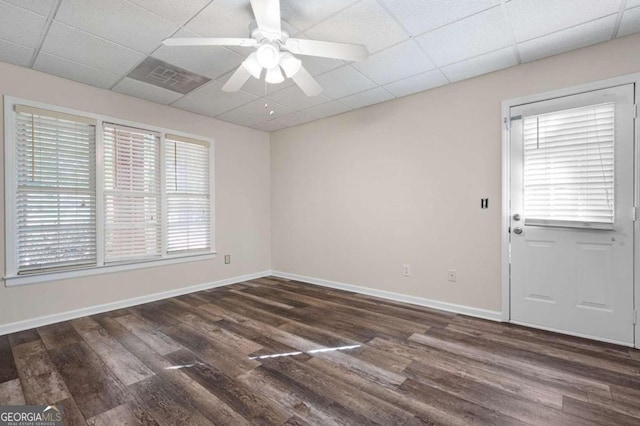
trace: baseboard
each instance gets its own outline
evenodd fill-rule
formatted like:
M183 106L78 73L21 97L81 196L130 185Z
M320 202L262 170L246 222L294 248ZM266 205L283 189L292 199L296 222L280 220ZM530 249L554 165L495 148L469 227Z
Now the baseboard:
M272 276L287 279L305 282L316 285L338 289L382 298L436 309L499 322L502 322L501 312L477 308L407 295L364 287L332 281L277 271L272 271Z
M46 316L0 325L0 336L3 335L69 320L85 316L92 315L142 304L195 292L228 285L264 277L271 275L271 271L263 271L261 272L233 277L220 280L153 294L108 303Z

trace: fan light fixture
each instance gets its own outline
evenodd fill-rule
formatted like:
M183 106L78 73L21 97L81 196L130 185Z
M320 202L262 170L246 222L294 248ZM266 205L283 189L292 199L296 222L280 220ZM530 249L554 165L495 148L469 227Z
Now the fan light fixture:
M279 49L270 43L266 42L257 49L257 61L262 67L267 69L271 69L277 66L279 62L280 54Z
M302 62L289 53L284 51L281 55L279 65L284 71L287 78L292 78L300 69L302 65Z
M260 79L262 72L262 67L257 58L257 53L253 52L241 65L256 79Z
M323 89L294 55L302 55L350 61L362 61L368 57L366 46L354 44L292 38L287 31L282 29L281 21L280 0L249 0L256 20L250 27L250 38L205 37L201 38L172 38L162 41L165 46L232 46L255 47L256 49L229 78L222 90L228 92L237 92L252 76L257 79L262 78L263 70L266 70L265 82L272 84L282 83L286 77L291 78L307 96L318 96Z
M268 69L266 74L265 81L270 84L278 84L283 82L285 78L284 77L281 71L279 66L276 65L276 66L270 69Z

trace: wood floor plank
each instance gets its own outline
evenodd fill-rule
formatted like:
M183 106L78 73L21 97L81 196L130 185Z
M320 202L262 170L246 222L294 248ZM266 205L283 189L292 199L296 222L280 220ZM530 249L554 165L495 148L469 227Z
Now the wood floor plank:
M18 378L18 374L15 363L10 342L8 336L0 336L0 383L12 380Z
M411 416L403 410L365 392L343 383L336 379L293 359L275 358L263 361L263 368L277 371L315 391L346 406L351 410L366 418L371 422L383 424L402 424L408 421Z
M83 415L87 418L91 418L108 410L131 400L132 398L126 387L122 384L85 342L74 344L50 350L52 360L68 387L70 392Z
M67 399L71 396L67 387L65 381L56 368L42 340L39 339L35 341L19 345L13 348L13 353L18 371L26 403L29 404L50 404Z
M129 385L145 379L155 374L148 367L132 354L119 342L115 339L97 323L92 319L88 317L85 317L71 321L72 325L85 341L110 369L123 384Z
M314 425L390 424L415 425L545 425L640 424L640 351L539 330L489 321L280 278L268 277L117 310L0 337L0 403L63 404L67 423L74 425L138 424L159 425L188 424L247 425L259 424Z
M230 376L236 376L252 369L260 365L259 361L251 360L248 356L238 357L234 356L234 352L205 335L185 325L179 325L165 329L165 333L183 346L200 356L208 362L227 372Z
M49 350L75 344L82 341L81 337L78 334L75 329L71 326L70 322L63 322L38 328L38 332L47 349Z
M207 426L214 424L205 417L180 394L176 392L164 382L162 378L158 376L154 376L150 378L132 385L130 389L144 408L153 418L160 425L166 426L181 425Z
M491 355L492 364L515 369L569 386L575 386L586 394L590 392L602 394L610 393L610 388L606 383L586 377L571 373L555 368L550 368L530 362L527 358L511 357L501 353L500 348L487 345L478 347L481 343L476 341L472 341L462 338L458 338L451 334L442 333L433 335L414 334L408 340L424 345L433 347L456 354L462 353L469 358L481 361Z
M176 392L182 395L202 414L208 419L216 424L241 426L249 423L231 408L221 401L216 396L188 377L182 371L182 367L164 358L136 336L131 333L111 318L103 318L98 320L101 326L117 339L132 353L141 360L171 387L171 392Z
M0 405L21 405L26 404L24 395L20 381L18 378L12 380L0 383Z
M28 343L33 341L40 340L40 337L36 329L31 329L9 334L8 336L11 346L14 347L24 343Z
M539 404L522 397L516 393L506 391L471 378L452 375L448 369L436 367L432 364L420 364L415 362L404 371L408 376L415 380L443 390L457 397L522 421L526 423L534 423L538 422L547 425L586 425L590 423L586 420L562 412L561 409L551 408L540 410Z
M137 401L132 401L125 404L120 405L92 418L87 421L88 425L93 426L131 425L152 426L156 426L158 424L149 413L144 410Z
M309 393L295 383L291 383L287 378L281 375L275 376L259 368L239 376L237 379L265 398L280 406L289 413L293 413L311 424L322 425L344 424L350 414L343 406L338 407L331 401L322 398L316 394Z
M598 405L588 403L574 399L569 397L565 397L563 403L563 411L585 420L586 421L591 421L603 425L612 425L637 426L640 420L636 417L632 417L617 411Z
M143 341L161 355L167 354L178 350L183 347L159 330L151 323L131 314L124 316L120 316L114 319L120 324Z
M85 418L79 409L73 397L71 397L64 400L56 402L56 405L61 405L63 408L63 421L65 426L86 426L87 424Z
M335 366L320 358L315 357L305 363L340 381L389 403L417 416L422 423L438 425L443 424L449 425L467 423L454 411L446 411L434 404L430 404L430 400L419 400L408 398L395 389L379 386L378 384L340 366Z
M252 423L265 424L280 424L287 420L291 415L277 405L271 403L254 392L247 386L224 373L214 366L197 361L192 367L184 370L186 374L199 383ZM178 364L189 364L194 362L193 355L185 351L179 351L168 355L169 359Z

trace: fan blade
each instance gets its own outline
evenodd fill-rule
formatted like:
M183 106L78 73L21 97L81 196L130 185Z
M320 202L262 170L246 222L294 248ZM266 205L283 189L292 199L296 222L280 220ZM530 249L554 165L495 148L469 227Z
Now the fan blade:
M254 14L259 29L269 33L273 33L274 38L279 38L281 34L281 23L280 4L279 0L251 0L251 4Z
M222 90L226 92L237 92L247 81L251 77L251 73L241 64L235 72L229 79L223 87Z
M257 45L257 41L249 38L170 38L164 40L162 43L167 46L234 46L253 47Z
M317 96L322 92L322 88L303 66L301 66L297 73L291 77L292 79L300 88L307 96Z
M361 45L302 39L301 39L290 38L286 40L285 46L291 53L303 55L324 57L329 58L340 59L350 61L361 61L367 58L369 54L365 46Z

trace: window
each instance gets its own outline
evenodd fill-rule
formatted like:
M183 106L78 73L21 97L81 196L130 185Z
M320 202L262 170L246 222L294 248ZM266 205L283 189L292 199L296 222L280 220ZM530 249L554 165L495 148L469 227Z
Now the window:
M17 265L20 272L31 272L73 266L96 264L96 228L95 145L95 122L78 117L53 113L28 107L16 108L16 181L15 208L17 247Z
M213 209L211 193L212 162L212 144L207 141L143 126L121 124L114 120L77 112L69 113L36 107L8 97L5 102L6 130L6 152L5 159L7 200L6 204L7 234L16 238L7 238L7 284L50 280L53 272L73 276L126 268L136 267L161 261L187 260L195 255L213 255Z
M524 200L526 225L535 225L610 228L614 221L614 103L605 103L540 115L526 117L524 121Z
M210 212L208 207L210 203L209 190L209 144L203 142L168 134L165 146L166 151L167 203L167 252L172 253L208 249L210 244Z
M105 262L113 262L137 259L147 259L161 256L161 204L160 159L160 136L156 133L105 123L103 128L104 140L104 150Z

